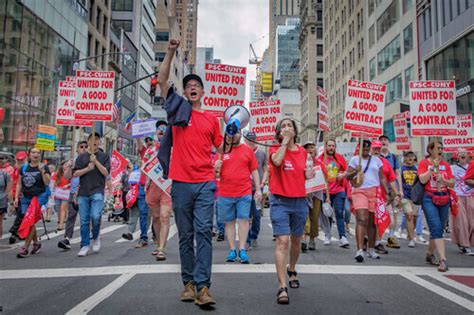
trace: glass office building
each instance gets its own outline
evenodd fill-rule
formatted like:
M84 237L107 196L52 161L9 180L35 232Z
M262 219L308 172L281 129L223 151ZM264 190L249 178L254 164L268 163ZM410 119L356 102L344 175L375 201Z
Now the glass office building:
M300 18L287 18L285 25L278 26L277 28L275 46L276 44L275 63L275 69L276 79L280 81L280 88L291 89L297 89L299 82L299 67L300 53L298 43L299 43L300 23Z

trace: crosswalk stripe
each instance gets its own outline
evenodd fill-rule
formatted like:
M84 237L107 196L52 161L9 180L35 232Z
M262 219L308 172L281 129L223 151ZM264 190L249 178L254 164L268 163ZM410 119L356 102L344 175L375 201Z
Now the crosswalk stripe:
M6 233L1 236L1 240L9 238L11 235L11 233ZM44 227L37 227L37 231L42 230L44 230Z
M65 232L65 230L61 230L63 231L53 232L55 233L51 232L48 233L49 237L49 239L53 239L59 237L59 236L63 236ZM38 238L42 241L44 241L48 240L46 235L43 235ZM17 246L22 246L26 243L23 241L21 241L15 244ZM79 228L77 225L75 228L74 226L74 231L78 230Z
M112 225L100 230L100 234L98 235L103 235L124 227L124 225ZM70 243L73 244L77 244L81 242L81 236L74 238L70 240Z

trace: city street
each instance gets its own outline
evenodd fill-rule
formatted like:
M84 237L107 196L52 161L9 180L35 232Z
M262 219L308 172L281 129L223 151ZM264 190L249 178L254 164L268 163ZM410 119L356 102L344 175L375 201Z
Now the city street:
M432 314L436 313L471 314L474 309L474 284L473 257L462 256L456 247L447 241L447 255L450 269L445 275L424 263L424 254L427 245L417 244L415 249L408 248L406 239L400 239L401 249L393 249L379 260L367 260L362 265L354 262L354 238L350 237L351 249L339 248L335 237L331 246L323 246L321 239L317 243L317 250L302 254L297 269L300 275L301 289L289 289L290 305L282 306L276 303L277 286L270 221L267 208L263 219L258 246L249 252L251 262L248 266L237 263L224 263L228 248L227 242L214 243L213 281L211 291L218 302L212 313L223 314L286 314L290 312L300 314L337 314L349 311L354 314ZM151 253L153 245L140 249L134 248L135 242L124 241L120 235L126 231L126 226L121 223L108 222L104 214L101 232L102 246L100 253L81 258L76 257L80 241L77 225L72 243L74 248L66 253L56 247L63 234L53 231L53 222L48 225L50 240L43 240L42 252L22 260L15 257L19 245L8 246L8 234L4 234L1 241L0 302L4 314L76 314L80 313L103 314L143 314L147 313L188 314L200 310L192 303L184 303L179 300L181 289L176 226L172 225L166 262L156 262ZM9 217L3 224L8 229L13 218ZM337 233L333 227L333 237Z

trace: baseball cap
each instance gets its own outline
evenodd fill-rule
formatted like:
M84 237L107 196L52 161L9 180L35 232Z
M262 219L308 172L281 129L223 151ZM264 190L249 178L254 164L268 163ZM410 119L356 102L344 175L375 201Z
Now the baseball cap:
M156 123L156 128L158 129L159 126L163 125L167 126L169 124L164 120L158 120Z
M16 159L18 160L22 160L27 158L27 152L23 151L18 151L15 156Z
M372 143L372 148L381 148L382 146L382 142L379 140L373 140Z
M306 148L308 147L306 146L313 145L315 146L315 143L312 141L308 141L304 143L303 147Z
M155 140L151 137L145 137L144 141L145 139L145 142L151 141L153 141Z
M198 81L203 88L204 88L203 82L201 78L198 75L194 74L187 74L183 79L183 88L185 88L187 84L190 80L194 80Z
M251 140L256 140L256 134L254 132L250 131L248 131L245 135L245 137Z

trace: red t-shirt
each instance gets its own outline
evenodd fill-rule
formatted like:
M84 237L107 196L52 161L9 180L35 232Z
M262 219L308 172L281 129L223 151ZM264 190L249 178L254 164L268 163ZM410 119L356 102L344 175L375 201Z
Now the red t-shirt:
M439 167L440 173L444 179L450 179L454 178L451 169L450 165L444 161L440 161ZM432 172L430 180L426 183L425 187L425 191L433 193L438 191L436 180L436 173ZM418 175L428 172L428 167L434 165L427 159L423 159L418 166ZM441 191L446 193L447 187L443 184L441 184Z
M326 160L324 160L324 154L318 157L318 161L322 161L325 166L323 169L327 177L329 188L330 194L336 194L345 190L344 184L344 180L336 180L339 173L345 172L347 168L347 164L344 158L340 155L336 153L337 157L332 157L328 155L326 156Z
M191 183L205 182L214 180L214 170L211 159L211 155L212 147L219 147L223 140L217 118L211 113L192 110L191 117L187 127L173 126L172 130L173 146L170 165L169 178L176 181Z
M160 147L159 143L156 143L156 147L147 148L146 146L143 146L141 150L139 152L141 159L142 163L141 167L142 166L152 157L157 153ZM146 176L142 171L141 173L139 183L140 185L145 186L146 184Z
M383 164L382 169L387 185L392 182L396 180L396 175L389 161L385 158L381 156L379 156L379 157ZM382 196L385 200L386 194L386 192L382 185L381 186L381 190Z
M59 188L63 188L68 185L70 184L70 180L66 180L64 177L64 176L60 179L59 183L56 184L57 172L52 175L51 180L52 181L54 182L55 187Z
M273 164L272 157L278 150L280 146L272 146L269 150L269 158L271 167L269 168L270 174L270 190L272 194L280 195L286 197L306 197L305 184L305 172L307 153L305 149L298 145L296 151L291 151L287 149L281 165L278 167Z
M223 154L222 159L223 162L220 175L220 179L219 196L226 197L240 197L252 194L251 172L259 167L253 150L245 144L242 144L237 147L234 147L230 154Z

